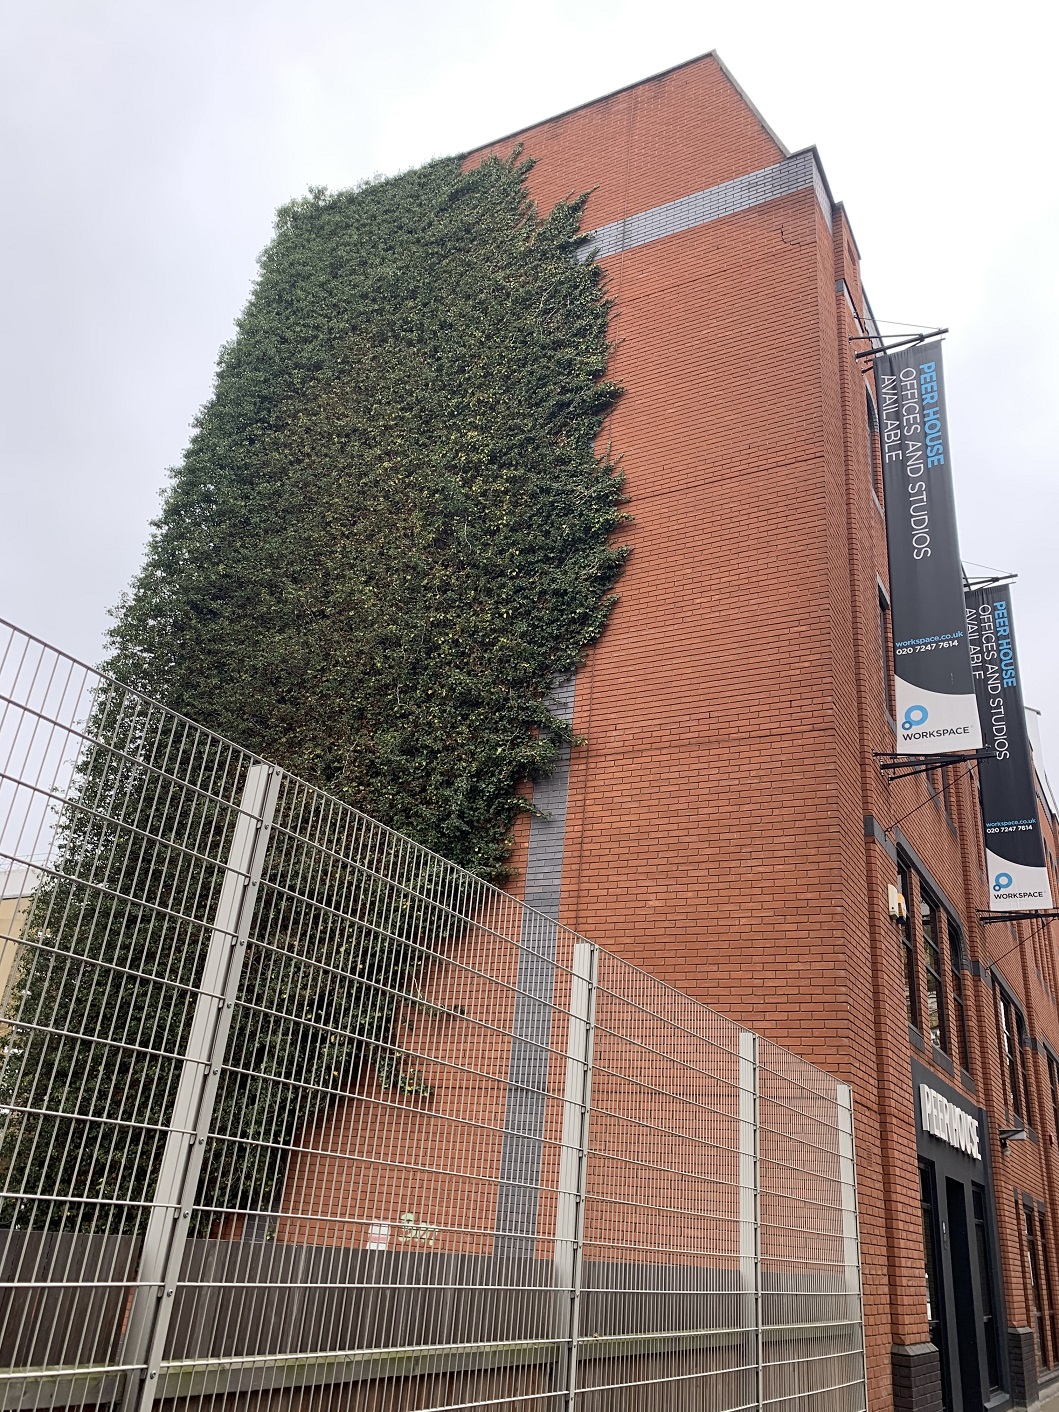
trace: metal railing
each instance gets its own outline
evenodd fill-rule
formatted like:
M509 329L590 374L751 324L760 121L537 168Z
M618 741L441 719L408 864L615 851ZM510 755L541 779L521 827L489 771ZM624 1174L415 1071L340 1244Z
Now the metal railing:
M0 1404L9 1408L172 1405L217 1398L232 1408L279 1401L333 1408L750 1409L862 1412L865 1384L850 1089L340 802L6 624L0 632L0 1289Z

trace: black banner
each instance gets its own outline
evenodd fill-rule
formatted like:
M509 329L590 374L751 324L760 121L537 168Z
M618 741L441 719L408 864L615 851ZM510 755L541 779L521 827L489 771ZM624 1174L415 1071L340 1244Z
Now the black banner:
M966 626L986 752L980 763L980 786L991 911L1048 909L1052 904L1044 845L1039 823L1035 779L1013 630L1010 585L972 589L966 593Z
M965 630L962 571L959 553L944 396L940 341L936 340L905 351L878 355L874 365L883 463L895 678L895 698L899 753L927 755L972 750L982 744Z

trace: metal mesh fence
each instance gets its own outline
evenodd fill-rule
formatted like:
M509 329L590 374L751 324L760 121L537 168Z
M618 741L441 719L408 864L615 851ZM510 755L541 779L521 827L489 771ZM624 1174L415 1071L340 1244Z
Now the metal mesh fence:
M787 1409L857 1412L866 1407L850 1093L845 1086L352 809L5 624L0 640L0 1403L6 1407L286 1406L367 1409Z

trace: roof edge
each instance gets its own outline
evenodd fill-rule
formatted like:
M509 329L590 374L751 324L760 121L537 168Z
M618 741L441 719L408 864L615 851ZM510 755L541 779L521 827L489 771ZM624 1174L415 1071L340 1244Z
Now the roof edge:
M753 114L764 130L780 150L785 159L792 155L786 145L763 116L760 110L749 96L715 49L700 57L713 57L724 76Z
M794 153L787 155L799 156L809 154L812 158L817 172L821 180L831 205L832 211L837 210L841 203L836 202L821 159L818 147L814 143L801 148Z
M794 155L805 153L811 154L818 174L826 191L829 200L831 204L833 214L840 214L846 231L851 239L859 262L863 259L860 247L852 228L848 212L844 202L835 198L821 158L819 150L815 143L798 150Z
M713 59L724 77L746 105L785 158L792 155L735 78L714 48L691 58L602 94L554 114L534 121L520 128L487 141L456 155L461 161L473 154L519 137L532 129L544 126L650 83L708 59Z

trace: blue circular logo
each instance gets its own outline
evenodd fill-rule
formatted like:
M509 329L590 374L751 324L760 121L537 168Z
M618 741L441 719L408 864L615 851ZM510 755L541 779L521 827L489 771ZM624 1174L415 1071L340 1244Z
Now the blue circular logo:
M996 875L993 885L995 891L1002 891L1011 888L1013 884L1013 878L1008 872L1001 872Z
M928 718L929 713L927 708L919 703L907 707L902 725L902 730L910 730L925 723Z

